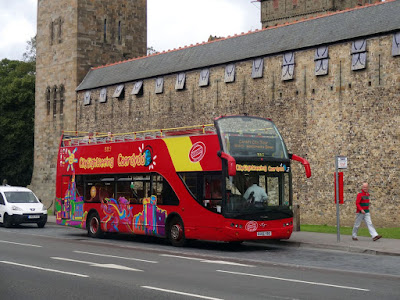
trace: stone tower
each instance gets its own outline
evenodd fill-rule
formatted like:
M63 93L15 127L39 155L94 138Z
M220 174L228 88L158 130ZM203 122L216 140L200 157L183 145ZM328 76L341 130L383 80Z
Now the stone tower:
M320 15L330 12L339 11L354 7L376 2L376 0L259 0L261 3L261 19L262 27L264 28L295 21Z
M34 167L32 181L30 187L46 205L50 204L55 196L56 159L60 136L63 130L77 130L77 98L75 90L90 68L131 58L146 55L147 43L147 0L98 0L94 1L86 0L38 0L37 17L37 51L36 74Z

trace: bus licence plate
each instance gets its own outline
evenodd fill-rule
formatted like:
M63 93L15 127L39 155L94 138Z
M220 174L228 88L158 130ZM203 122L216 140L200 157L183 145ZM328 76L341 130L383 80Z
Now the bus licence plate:
M38 215L30 215L29 214L28 219L36 219L41 217Z
M271 236L271 234L272 236L271 231L260 231L262 232L257 232L257 236Z

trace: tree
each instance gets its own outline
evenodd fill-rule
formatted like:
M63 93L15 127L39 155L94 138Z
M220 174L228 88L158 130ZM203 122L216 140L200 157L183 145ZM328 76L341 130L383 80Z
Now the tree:
M35 62L11 61L3 58L0 62L0 141L1 148L0 157L0 183L6 178L9 185L18 185L25 186L29 184L31 179L33 167L34 120L35 92Z
M35 36L29 41L27 41L26 51L23 55L23 60L26 62L35 62L36 60L36 36Z
M149 46L151 47L147 47L147 55L151 55L159 53L157 50L155 50L153 46Z

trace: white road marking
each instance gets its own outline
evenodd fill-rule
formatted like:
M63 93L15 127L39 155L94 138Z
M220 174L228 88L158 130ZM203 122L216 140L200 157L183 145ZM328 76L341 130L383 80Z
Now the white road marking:
M162 254L159 256L171 257L175 258L179 258L183 259L192 260L203 261L203 259L188 257L182 256L172 255L166 254Z
M8 264L13 265L29 268L35 269L52 272L75 276L81 277L85 277L86 278L90 276L76 273L68 272L52 269L45 268L29 265L22 264L13 262L5 261L0 261L0 263Z
M216 264L232 265L236 266L251 267L255 267L252 265L250 265L232 262L228 261L216 260L206 260L198 258L194 258L190 257L180 256L165 254L161 254L161 256L162 256L185 259L190 260L194 260L205 263Z
M277 280L293 282L300 283L315 285L325 286L338 288L355 290L364 291L371 291L368 289L359 288L355 287L345 286L330 284L315 282L299 280L294 279L282 278L270 276L253 274L237 272L226 271L222 270L217 270L215 271L220 272L232 274L246 276L257 277L261 278Z
M89 252L79 251L73 251L73 252L82 254L86 254L95 256L99 256L106 257L122 259L136 261L151 263L158 263L157 261L153 261L140 259L135 258L123 257L110 255L104 254L93 253Z
M0 240L1 243L5 243L18 245L30 247L43 247L39 245L30 244L20 243L8 241L2 241Z
M143 288L155 290L170 293L177 294L187 296L204 299L215 300L224 300L220 298L218 298L205 296L194 294L188 293L172 290L164 289L155 287L147 286L140 286Z
M211 260L203 260L205 261L201 261L201 262L213 264L218 264L231 265L236 266L251 267L255 267L252 265L250 265L238 263L226 261L216 260L215 261Z
M125 266L113 264L102 264L84 261L81 261L67 258L55 257L51 257L52 259L59 260L74 262L78 263L87 264L91 266L96 267L109 268L122 270L135 271L142 272L142 270L131 268Z

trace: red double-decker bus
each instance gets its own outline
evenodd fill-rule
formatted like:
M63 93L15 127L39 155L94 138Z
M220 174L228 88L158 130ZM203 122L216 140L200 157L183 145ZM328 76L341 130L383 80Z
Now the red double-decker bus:
M234 242L265 239L289 239L293 229L291 160L303 162L307 177L311 176L309 164L305 159L288 153L284 142L274 123L268 119L246 116L223 116L214 120L214 125L136 132L124 134L81 134L77 132L65 132L61 139L57 164L56 197L57 224L85 228L91 237L99 237L106 232L115 232L148 235L168 238L174 246L183 246L188 239L195 239Z

